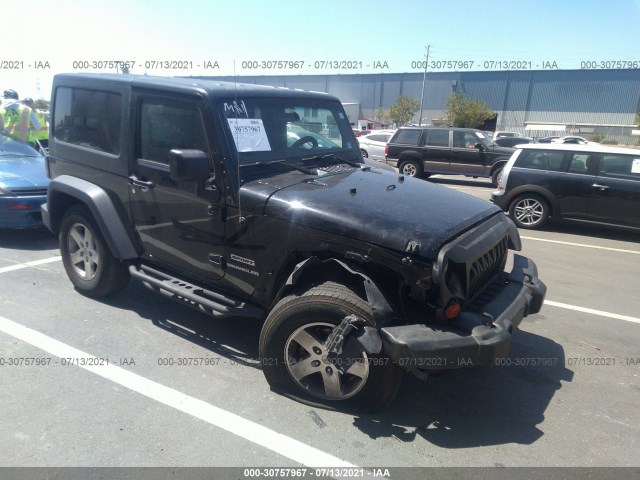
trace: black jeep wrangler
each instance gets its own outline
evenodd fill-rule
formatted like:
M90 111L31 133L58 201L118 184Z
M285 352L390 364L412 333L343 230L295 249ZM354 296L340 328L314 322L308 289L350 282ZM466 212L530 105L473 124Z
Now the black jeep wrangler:
M393 401L404 369L424 378L431 372L468 366L489 365L508 354L511 335L524 316L539 312L546 291L531 260L515 254L511 273L504 272L509 249L520 250L518 231L498 207L452 190L365 165L343 107L334 96L287 89L188 79L118 75L65 74L54 77L48 174L52 179L42 212L45 225L58 235L64 266L77 291L95 298L122 290L132 275L154 290L215 317L254 318L264 322L258 345L264 373L272 389L305 402L336 408L376 409Z

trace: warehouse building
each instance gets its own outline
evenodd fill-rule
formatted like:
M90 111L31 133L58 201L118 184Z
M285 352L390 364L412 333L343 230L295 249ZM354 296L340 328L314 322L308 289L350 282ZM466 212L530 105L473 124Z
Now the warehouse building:
M426 73L423 123L436 124L443 122L446 115L446 100L454 92L461 92L467 97L485 101L496 113L495 129L511 131L536 138L552 135L578 135L611 143L634 145L640 140L634 118L640 107L640 69L613 70L541 70L519 71L453 72ZM376 74L250 76L206 77L214 79L326 92L341 98L352 124L362 128L375 128L381 126L375 112L380 108L387 109L402 95L421 99L424 73L380 73ZM418 112L413 119L417 124L419 117Z

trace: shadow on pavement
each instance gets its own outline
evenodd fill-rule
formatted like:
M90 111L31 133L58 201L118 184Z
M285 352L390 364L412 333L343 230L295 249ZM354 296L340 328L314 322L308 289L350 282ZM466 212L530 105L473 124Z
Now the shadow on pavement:
M444 177L440 177L436 175L433 175L428 178L424 180L426 180L437 184L455 186L466 186L482 188L493 188L490 178L482 178L474 179L463 176L461 176L458 178Z
M402 442L412 442L417 436L444 448L456 449L513 443L532 444L545 434L538 427L544 420L544 413L563 382L572 382L573 372L565 367L564 349L552 340L520 329L513 337L510 356L500 366L456 370L421 381L407 374L398 396L391 406L379 413L353 416L353 424L370 438L393 437ZM238 318L214 319L163 297L147 289L134 280L125 291L105 302L117 308L128 309L152 321L154 325L227 359L252 368L261 368L258 353L258 344L261 325L260 321Z
M58 242L56 237L47 229L43 227L42 228L24 229L0 229L0 248L5 248L19 250L26 250L30 251L54 249L58 248Z
M356 416L352 423L371 438L393 437L402 442L411 442L418 436L440 447L454 449L513 443L530 445L545 434L536 426L543 422L545 411L562 382L572 382L573 372L565 368L564 350L560 345L548 339L528 332L518 331L513 338L510 357L504 361L508 365L483 368L455 370L422 382L413 377L407 376L396 401L385 411L372 415Z
M156 326L209 350L217 355L232 361L255 368L260 368L258 352L258 341L261 328L261 324L258 320L243 318L231 318L217 319L180 304L148 289L139 282L132 280L127 288L123 292L111 298L101 299L104 303L114 307L130 310L151 321Z

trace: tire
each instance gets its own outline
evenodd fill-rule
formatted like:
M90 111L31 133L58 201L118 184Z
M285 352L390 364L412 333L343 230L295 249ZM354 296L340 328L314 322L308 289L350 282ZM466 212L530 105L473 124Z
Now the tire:
M494 171L491 177L492 183L493 188L497 188L502 175L503 170L504 166L500 167Z
M356 361L351 359L349 368L342 374L336 369L337 365L325 360L324 342L334 326L339 324L346 315L355 314L374 326L371 308L367 302L345 286L334 282L325 282L308 289L285 297L273 308L265 322L260 336L259 351L265 377L273 390L306 404L332 409L366 411L374 411L389 405L396 396L403 374L402 370L382 354L369 355L359 350Z
M69 208L62 219L59 236L59 245L65 270L74 287L81 293L90 297L103 297L120 291L127 285L130 277L126 266L114 257L109 250L101 233L88 209L82 205L75 205Z
M422 177L423 173L423 166L421 162L414 160L405 160L400 163L399 169L399 173L404 175L418 178Z
M360 150L361 154L364 158L368 158L368 152L364 149L361 148Z
M540 196L535 194L525 194L519 196L511 202L509 209L509 215L519 228L532 229L540 228L548 221L550 210L547 201Z

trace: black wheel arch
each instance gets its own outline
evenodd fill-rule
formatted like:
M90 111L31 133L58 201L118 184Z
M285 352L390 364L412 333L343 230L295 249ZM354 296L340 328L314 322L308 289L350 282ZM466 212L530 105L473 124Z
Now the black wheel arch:
M122 260L138 258L142 254L142 249L134 234L133 229L124 224L123 219L129 217L121 204L114 202L106 190L92 183L82 179L66 175L62 175L52 180L49 186L46 207L48 211L48 219L46 225L54 234L58 234L63 217L68 208L75 204L85 205L91 213L103 236L112 255L116 258ZM119 209L116 205L120 205Z
M331 257L323 259L316 256L310 256L294 265L289 274L283 282L272 301L271 308L288 294L304 286L310 286L327 281L332 281L344 284L370 303L374 303L378 311L374 315L377 323L383 322L387 324L393 320L404 318L398 307L400 305L399 292L393 291L383 282L378 279L376 274L366 271L354 263Z

